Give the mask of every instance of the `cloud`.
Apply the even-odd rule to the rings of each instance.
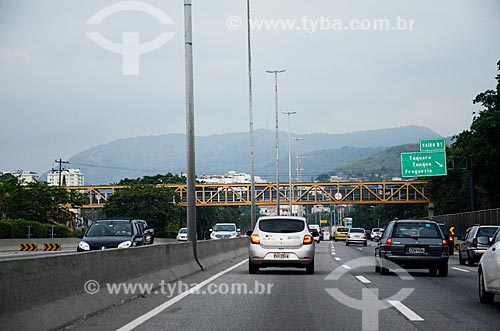
[[[0,48],[0,63],[10,64],[19,63],[27,63],[31,61],[32,57],[31,53],[25,50],[12,50],[8,49]]]

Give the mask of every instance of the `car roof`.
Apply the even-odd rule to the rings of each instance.
[[[276,215],[274,216],[262,216],[258,218],[258,221],[271,219],[275,219],[292,220],[290,219],[296,220],[300,220],[305,221],[307,220],[303,217],[293,216],[280,216]]]
[[[409,219],[407,220],[395,220],[392,222],[399,223],[416,223],[414,222],[423,223],[431,223],[438,224],[435,221],[426,219],[427,220],[413,220]]]

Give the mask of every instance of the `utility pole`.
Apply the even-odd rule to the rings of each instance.
[[[282,112],[282,113],[287,115],[288,117],[288,166],[289,186],[289,208],[290,216],[292,216],[292,206],[293,194],[292,189],[291,164],[291,140],[290,119],[290,115],[293,115],[297,113],[294,111],[292,112]]]
[[[69,162],[68,161],[64,161],[60,158],[59,160],[55,160],[55,162],[59,164],[58,170],[59,178],[58,182],[58,186],[62,186],[62,164],[69,164]],[[53,168],[52,170],[54,170]]]
[[[252,230],[254,229],[256,222],[256,214],[255,191],[254,162],[254,133],[253,110],[253,104],[252,81],[252,71],[251,52],[251,48],[250,11],[250,0],[247,0],[247,37],[248,59],[248,78],[249,100],[249,129],[250,151],[250,159],[251,193],[250,191],[251,208],[250,221]]]
[[[194,118],[194,96],[193,61],[192,22],[192,0],[184,0],[185,43],[185,72],[186,106],[186,139],[187,173],[187,217],[188,239],[192,244],[194,257],[201,269],[203,268],[198,260],[197,253],[197,240],[196,217],[196,201],[195,156],[195,141]]]
[[[279,181],[280,183],[279,174],[279,127],[278,94],[278,82],[277,78],[278,74],[287,71],[285,70],[273,70],[275,71],[268,70],[267,73],[274,74],[275,82],[275,136],[276,158],[276,180],[277,202],[277,215],[280,216],[280,190]]]

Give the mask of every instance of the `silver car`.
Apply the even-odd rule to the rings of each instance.
[[[346,241],[346,246],[349,246],[350,244],[357,243],[362,244],[367,247],[367,237],[365,229],[361,228],[350,228],[347,234]]]
[[[314,239],[309,230],[305,218],[301,217],[281,216],[267,216],[258,218],[255,228],[250,236],[249,253],[249,273],[254,274],[258,272],[260,268],[273,267],[291,267],[306,268],[307,274],[314,274],[314,260],[315,248]]]
[[[482,257],[479,263],[478,272],[479,293],[480,303],[490,304],[494,303],[495,295],[500,295],[500,230],[497,230],[492,239],[487,236],[481,236],[477,238],[478,244],[486,245],[488,248]]]

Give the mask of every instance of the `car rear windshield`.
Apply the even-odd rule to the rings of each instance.
[[[354,229],[350,229],[350,233],[365,233],[365,230],[364,229],[352,228]]]
[[[493,237],[493,236],[498,228],[499,227],[480,227],[476,236],[478,237],[482,236]]]
[[[398,238],[435,238],[440,239],[441,237],[440,231],[438,229],[436,224],[423,222],[408,223],[396,223],[393,231],[392,236]]]
[[[443,234],[447,235],[451,233],[450,232],[448,228],[445,224],[439,224],[439,226],[441,229],[443,233]]]
[[[338,227],[337,232],[347,232],[350,230],[347,228],[339,228]]]
[[[259,223],[259,228],[261,231],[273,233],[289,233],[302,232],[305,227],[305,222],[300,220],[296,220],[288,219],[290,220],[282,219],[268,219],[266,220],[261,220]]]

